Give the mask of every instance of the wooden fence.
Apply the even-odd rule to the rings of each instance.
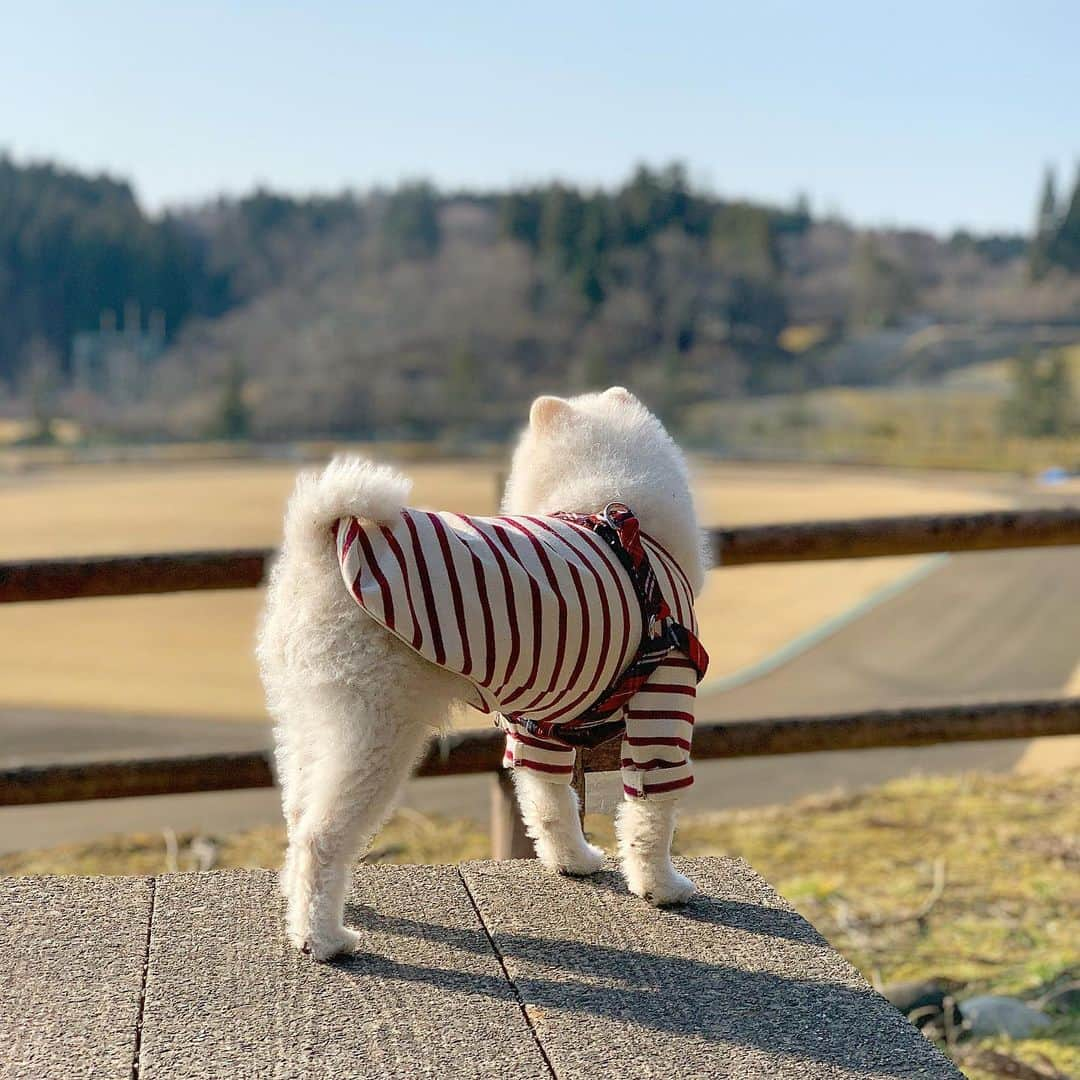
[[[761,718],[699,725],[695,730],[694,758],[704,759],[879,747],[920,746],[946,742],[1026,738],[1080,733],[1080,698],[1071,698],[877,711],[809,717]],[[1080,544],[1080,509],[1063,509],[863,519],[743,527],[711,532],[715,553],[720,566],[947,552],[968,552]],[[261,583],[272,549],[241,550],[0,562],[0,603],[255,587]],[[270,761],[262,752],[18,767],[0,770],[0,806],[264,787],[274,784]],[[492,834],[496,858],[531,854],[500,766],[502,735],[494,730],[453,734],[434,742],[416,774],[423,777],[493,771]],[[583,796],[585,772],[616,769],[617,747],[610,743],[580,757],[574,783]]]

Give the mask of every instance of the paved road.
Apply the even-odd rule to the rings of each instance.
[[[702,695],[700,716],[711,719],[840,711],[978,698],[1029,697],[1060,693],[1080,657],[1080,547],[954,555],[925,578],[767,676],[726,692]]]
[[[1059,694],[1080,657],[1080,547],[955,556],[921,581],[770,674],[733,690],[703,695],[699,714],[709,719],[825,712],[975,698],[1027,697]],[[947,745],[920,750],[884,750],[698,763],[698,781],[686,805],[694,810],[768,804],[835,787],[865,785],[914,771],[999,770],[1013,767],[1029,743]],[[145,718],[30,710],[0,711],[4,740],[0,759],[30,761],[70,757],[246,749],[268,745],[266,727],[158,717]],[[0,851],[89,839],[113,831],[199,828],[214,832],[278,820],[274,792],[251,791],[0,810]],[[487,820],[489,777],[452,777],[412,782],[404,801],[416,810]],[[616,785],[599,778],[590,784],[591,808],[608,808],[617,801]]]

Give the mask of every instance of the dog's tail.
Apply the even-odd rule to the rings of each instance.
[[[405,505],[412,485],[409,479],[392,468],[355,457],[335,457],[321,473],[309,471],[300,474],[287,508],[285,520],[285,544],[287,550],[302,550],[314,554],[331,546],[331,526],[342,517],[354,517],[374,523],[391,523]]]

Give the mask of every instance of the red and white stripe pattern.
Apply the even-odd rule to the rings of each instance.
[[[386,526],[345,518],[336,527],[337,552],[345,585],[366,612],[431,662],[465,677],[475,689],[475,708],[565,724],[587,710],[634,658],[642,635],[640,607],[632,584],[614,552],[587,527],[554,517],[518,516],[476,517],[406,508],[399,519]],[[689,759],[696,673],[687,659],[673,653],[628,704],[622,757],[624,787],[630,796],[663,797],[693,783]],[[506,764],[543,772],[551,779],[570,783],[575,750],[563,743],[534,737],[503,717],[508,733]],[[658,542],[641,536],[673,617],[696,634],[692,589],[676,562]]]
[[[624,711],[625,731],[621,742],[620,759],[623,790],[628,797],[657,799],[676,797],[680,791],[693,785],[693,774],[690,753],[693,731],[697,672],[688,659],[674,654],[657,667],[648,681],[631,700]],[[571,781],[575,749],[552,739],[542,739],[528,733],[519,725],[509,721],[504,764],[509,767],[526,767],[543,772],[553,779]]]

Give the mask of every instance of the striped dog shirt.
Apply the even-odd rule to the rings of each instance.
[[[473,707],[494,714],[508,735],[504,764],[543,772],[551,780],[570,783],[576,747],[622,734],[621,764],[624,789],[631,797],[670,797],[693,782],[690,754],[696,686],[708,663],[698,640],[692,590],[686,575],[663,546],[637,529],[637,520],[627,508],[615,503],[599,515],[577,515],[476,517],[406,508],[394,523],[378,525],[346,517],[334,527],[344,584],[363,609],[426,659],[469,680]]]

